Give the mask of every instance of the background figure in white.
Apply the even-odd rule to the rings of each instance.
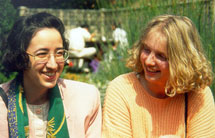
[[[114,49],[118,48],[116,47],[119,46],[121,48],[129,46],[128,45],[127,34],[125,30],[119,27],[120,26],[115,23],[112,24],[112,28],[113,32],[112,35],[114,42],[113,50]]]
[[[96,48],[94,47],[84,47],[86,46],[85,42],[87,41],[91,41],[94,35],[93,32],[91,35],[88,30],[89,26],[85,24],[86,25],[82,25],[79,27],[71,29],[68,33],[69,33],[69,46],[70,58],[79,58],[78,67],[79,68],[81,68],[82,67],[84,62],[84,58],[91,58],[96,52]]]

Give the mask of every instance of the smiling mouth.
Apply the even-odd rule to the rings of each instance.
[[[160,71],[159,70],[155,70],[150,68],[146,68],[146,71],[150,73],[159,73]]]
[[[55,81],[56,79],[56,72],[48,72],[43,74],[46,76],[45,79],[47,81]]]
[[[55,76],[56,73],[44,73],[45,75],[51,77]]]

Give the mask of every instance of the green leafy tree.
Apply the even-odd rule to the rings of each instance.
[[[3,41],[7,35],[13,24],[15,19],[16,19],[16,10],[11,3],[10,0],[0,0],[0,12],[1,10],[0,15],[0,45],[1,43],[0,47],[2,45]],[[3,68],[0,63],[0,83],[7,81],[10,77],[10,76],[6,74],[2,71],[3,69]],[[5,51],[0,51],[0,55],[1,54]]]

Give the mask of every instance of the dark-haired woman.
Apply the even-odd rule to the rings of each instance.
[[[91,85],[64,79],[59,79],[64,67],[64,64],[68,57],[68,45],[64,36],[64,26],[60,19],[48,13],[43,12],[21,18],[17,21],[15,23],[5,43],[1,48],[4,52],[1,58],[1,63],[8,72],[17,72],[15,79],[0,85],[3,90],[4,96],[0,97],[0,109],[1,113],[0,118],[0,138],[18,138],[30,137],[39,138],[99,138],[101,129],[101,109],[98,89]]]

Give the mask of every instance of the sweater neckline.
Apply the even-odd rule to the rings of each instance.
[[[143,96],[147,96],[146,97],[151,99],[152,100],[158,101],[161,102],[166,102],[172,99],[172,97],[160,98],[154,96],[148,93],[146,89],[144,87],[139,78],[140,76],[139,75],[141,74],[135,73],[133,75],[133,79],[135,79],[135,82],[139,82],[135,84],[137,85],[139,89],[137,90],[141,91],[139,92],[143,94]]]

